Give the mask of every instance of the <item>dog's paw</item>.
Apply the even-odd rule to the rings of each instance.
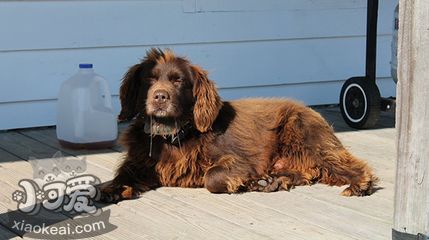
[[[250,191],[269,192],[273,192],[281,190],[288,190],[293,187],[292,186],[291,181],[286,177],[274,177],[267,175],[258,179],[252,180],[248,183],[249,189]]]
[[[290,189],[294,187],[290,178],[285,176],[276,177],[272,177],[267,175],[268,176],[265,176],[255,180],[251,180],[248,185],[250,191],[269,192],[273,192],[283,190],[289,191]]]
[[[250,191],[264,191],[265,188],[273,182],[273,178],[267,175],[257,179],[254,179],[250,180],[247,184],[249,192]]]
[[[367,189],[367,190],[359,188],[359,187],[355,185],[352,185],[348,187],[341,192],[341,195],[346,197],[350,197],[355,196],[361,197],[370,195],[372,191],[370,190],[372,189]]]
[[[109,203],[116,203],[123,200],[126,200],[138,198],[140,196],[140,192],[134,189],[133,187],[124,185],[120,187],[113,186],[109,185],[105,186],[100,187],[100,195],[99,200],[100,202]]]

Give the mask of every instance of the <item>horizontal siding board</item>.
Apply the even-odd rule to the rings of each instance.
[[[339,100],[339,94],[344,81],[333,81],[329,82],[317,82],[305,84],[291,84],[257,87],[248,87],[232,89],[221,89],[221,94],[223,98],[228,100],[232,99],[253,97],[257,96],[270,98],[271,97],[281,97],[294,99],[303,102],[308,105],[338,104]],[[390,78],[377,79],[377,84],[380,88],[381,96],[394,96],[396,87],[392,79]]]
[[[303,102],[309,105],[327,104],[338,103],[339,92],[344,81],[335,81],[331,82],[324,82],[304,84],[280,85],[275,86],[253,87],[248,87],[232,89],[221,89],[220,92],[223,99],[227,100],[259,96],[262,97],[282,97],[295,99]],[[44,101],[26,102],[7,104],[0,104],[0,130],[5,129],[9,129],[42,126],[50,126],[56,124],[56,118],[55,114],[56,102],[54,99],[49,101]],[[376,81],[380,88],[382,96],[395,96],[395,84],[391,78],[383,78]],[[113,99],[113,104],[117,114],[120,108],[118,97],[116,95]]]
[[[365,54],[364,48],[365,42],[364,38],[328,38],[324,39],[317,39],[285,41],[265,41],[259,42],[227,43],[169,46],[180,55],[186,56],[193,62],[200,65],[209,71],[211,79],[215,80],[218,87],[224,88],[265,85],[300,83],[319,81],[343,80],[353,76],[364,74]],[[128,67],[138,62],[148,48],[144,47],[132,47],[130,48],[107,48],[45,51],[15,52],[0,54],[0,68],[6,69],[0,71],[0,81],[7,81],[7,88],[0,88],[0,102],[8,102],[27,101],[45,99],[56,99],[61,82],[65,80],[77,71],[77,63],[82,62],[94,62],[96,72],[104,76],[109,82],[111,92],[117,95],[121,77],[126,71]],[[389,57],[379,57],[378,62],[378,77],[390,77],[390,70]],[[390,36],[379,37],[378,56],[390,56]]]
[[[362,1],[350,0],[340,0],[334,2],[345,2],[352,6],[356,4],[357,8],[334,8],[330,0],[320,2],[309,0],[299,0],[303,4],[298,4],[294,1],[271,1],[258,2],[262,10],[266,6],[288,6],[303,5],[300,10],[284,8],[277,11],[254,11],[185,13],[183,1],[48,1],[0,2],[0,27],[2,34],[0,41],[0,51],[13,51],[76,48],[178,44],[264,40],[274,40],[352,36],[363,36],[365,32],[366,9],[360,5]],[[396,0],[385,0],[380,2],[380,23],[379,34],[392,34],[391,21]],[[232,1],[246,9],[247,1]],[[256,8],[257,3],[253,1],[249,6]],[[211,0],[212,4],[220,1]],[[326,5],[325,9],[319,8]],[[213,7],[209,4],[208,8]]]
[[[353,9],[366,7],[366,0],[351,0],[346,1],[330,0],[307,1],[299,0],[273,0],[263,1],[267,4],[261,4],[261,0],[220,0],[216,1],[208,0],[196,0],[196,10],[199,12],[223,12],[234,11],[232,12],[241,11],[272,11],[295,10],[310,9],[314,10],[331,9],[347,9],[351,8]]]
[[[17,103],[0,103],[0,130],[22,128],[49,126],[56,125],[56,100],[47,100],[45,101],[19,102]],[[112,103],[117,114],[119,110],[119,101],[118,97],[112,97]]]

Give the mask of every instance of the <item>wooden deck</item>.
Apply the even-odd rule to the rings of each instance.
[[[119,204],[103,206],[104,210],[111,209],[110,222],[118,227],[113,231],[94,238],[99,239],[330,239],[384,239],[390,239],[392,226],[395,160],[396,151],[395,144],[394,113],[382,113],[378,128],[361,131],[353,130],[346,126],[341,117],[337,107],[316,108],[332,123],[339,137],[352,153],[370,162],[380,179],[380,189],[371,196],[360,198],[356,197],[348,198],[339,195],[343,188],[325,186],[319,184],[307,187],[298,187],[288,192],[264,193],[248,193],[232,195],[222,194],[211,194],[203,189],[162,188],[145,193],[140,199],[121,202]],[[62,149],[56,141],[54,128],[40,128],[0,132],[0,223],[5,221],[7,209],[16,210],[16,203],[11,200],[12,193],[18,189],[18,180],[25,178],[32,178],[32,168],[26,160],[31,156],[39,159],[52,157],[56,151],[61,150],[65,155],[86,156],[88,167],[87,172],[96,175],[103,181],[110,180],[121,156],[121,149],[117,147],[107,150],[91,152]],[[0,227],[0,239],[16,239],[21,238],[3,224]],[[70,220],[71,216],[64,214],[64,220]]]

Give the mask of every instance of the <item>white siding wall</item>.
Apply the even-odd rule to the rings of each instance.
[[[77,64],[81,62],[93,62],[96,71],[107,78],[114,97],[115,107],[119,110],[117,95],[121,77],[127,68],[138,61],[149,47],[169,47],[209,70],[211,79],[215,80],[225,99],[259,96],[274,96],[291,97],[312,105],[337,103],[340,89],[345,79],[364,74],[365,50],[366,0],[166,0],[136,0],[132,1],[106,0],[90,0],[84,1],[64,0],[60,1],[0,1],[0,129],[54,125],[56,99],[60,84],[77,70]],[[377,76],[382,95],[387,96],[395,95],[395,86],[390,77],[390,47],[393,11],[398,0],[381,0],[380,4]]]

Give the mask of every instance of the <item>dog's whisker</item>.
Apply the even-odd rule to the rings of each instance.
[[[175,119],[175,125],[177,133],[175,134],[177,134],[177,138],[179,147],[179,150],[183,156],[183,154],[181,144],[180,137],[179,133],[180,135],[180,133],[177,122],[177,119]]]
[[[152,128],[153,118],[154,117],[150,116],[150,144],[149,157],[152,157],[152,153],[153,139],[153,132]]]

